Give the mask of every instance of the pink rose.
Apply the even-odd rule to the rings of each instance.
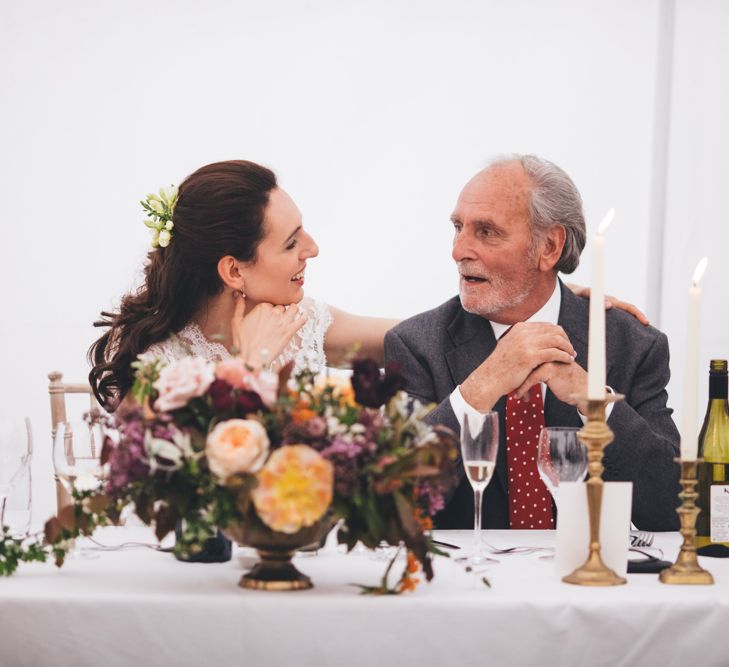
[[[159,396],[154,407],[159,411],[168,411],[184,407],[190,399],[203,395],[214,379],[214,365],[198,357],[188,356],[171,363],[160,371],[159,377],[154,384],[155,389],[159,392]]]
[[[220,362],[216,367],[215,374],[218,379],[223,380],[233,387],[258,393],[264,403],[269,406],[276,402],[278,387],[278,375],[268,371],[254,371],[249,368],[244,361],[238,358],[231,358]]]
[[[247,384],[249,377],[253,374],[242,359],[234,357],[222,361],[217,364],[215,371],[216,378],[223,380],[233,387],[240,389],[249,389]]]
[[[251,379],[250,390],[254,391],[260,395],[263,402],[270,407],[276,402],[278,394],[278,375],[270,371],[261,371]]]
[[[218,423],[208,435],[205,450],[210,469],[215,475],[224,480],[230,475],[241,472],[257,472],[262,466],[269,451],[269,440],[265,429],[260,422],[254,420],[232,419]]]

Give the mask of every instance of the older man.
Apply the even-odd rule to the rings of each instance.
[[[497,160],[475,176],[464,186],[451,219],[454,229],[452,255],[458,267],[461,293],[435,309],[406,320],[389,332],[385,341],[385,359],[401,363],[411,395],[422,401],[439,403],[430,420],[459,429],[464,417],[496,409],[500,414],[501,440],[494,479],[485,492],[483,526],[497,528],[553,528],[554,507],[536,468],[536,449],[540,426],[582,426],[587,408],[573,397],[586,395],[588,302],[567,290],[556,275],[574,271],[585,243],[585,226],[580,194],[564,170],[536,156],[514,156]],[[626,399],[612,405],[608,420],[616,439],[605,450],[603,479],[633,481],[633,523],[644,530],[670,530],[677,529],[678,466],[672,460],[678,453],[678,434],[667,405],[668,345],[665,335],[651,327],[646,327],[626,313],[612,309],[606,313],[607,365],[608,390],[624,394]],[[473,491],[463,475],[457,489],[435,522],[441,528],[466,528],[473,525]]]

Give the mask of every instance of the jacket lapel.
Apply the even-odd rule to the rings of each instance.
[[[453,345],[451,349],[446,352],[446,360],[454,387],[458,385],[466,379],[471,372],[477,368],[484,359],[492,353],[496,345],[495,337],[490,323],[482,317],[460,310],[447,329]]]
[[[589,320],[589,301],[575,295],[560,281],[561,295],[561,304],[558,324],[563,327],[577,353],[576,362],[583,368],[587,370],[588,336]],[[609,357],[606,360],[606,376],[610,375],[614,360]]]
[[[451,349],[446,352],[446,360],[454,387],[463,382],[493,351],[497,343],[491,324],[484,318],[460,310],[447,329],[453,345]],[[504,417],[506,400],[503,396],[492,408],[499,413],[500,426],[499,431],[499,448],[496,465],[496,473],[505,493],[509,492],[508,488]]]

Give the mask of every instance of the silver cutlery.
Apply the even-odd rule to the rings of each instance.
[[[655,536],[654,534],[647,531],[631,531],[630,536],[630,545],[633,547],[651,547],[653,543]]]
[[[484,546],[488,549],[491,554],[500,555],[509,555],[524,554],[522,555],[533,553],[539,551],[552,551],[553,547],[522,546],[515,546],[499,548],[484,542]]]
[[[637,553],[644,556],[649,560],[659,560],[663,558],[663,552],[660,548],[656,547],[646,547],[642,548],[630,547],[629,550],[632,553]],[[648,549],[654,551],[658,553],[658,555],[653,554],[649,553]]]

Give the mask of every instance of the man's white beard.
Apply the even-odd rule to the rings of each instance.
[[[461,293],[461,301],[464,308],[467,312],[490,319],[491,316],[513,308],[524,302],[531,292],[537,281],[537,271],[531,269],[525,277],[524,283],[520,289],[516,289],[505,279],[500,276],[489,276],[489,293],[477,299],[475,304],[468,307],[464,304],[463,295]]]

